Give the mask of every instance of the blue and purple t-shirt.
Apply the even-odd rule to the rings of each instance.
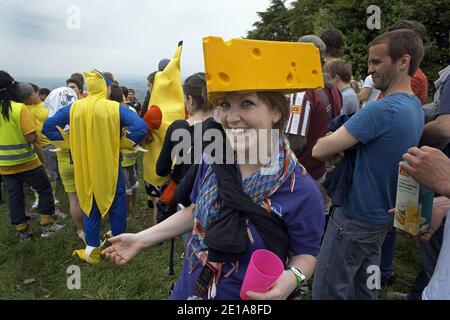
[[[324,229],[324,210],[322,196],[314,180],[308,175],[302,175],[302,169],[295,167],[295,182],[292,192],[289,178],[280,186],[270,198],[271,207],[273,212],[281,217],[285,223],[289,234],[289,251],[292,256],[304,254],[317,256],[320,248],[320,244]],[[247,250],[241,257],[236,269],[231,272],[233,266],[228,263],[223,265],[222,274],[216,288],[217,293],[215,299],[222,300],[233,300],[240,299],[239,293],[251,255],[256,249],[266,249],[264,242],[250,221],[248,225],[254,240],[253,244],[249,242]],[[196,297],[194,287],[203,267],[193,252],[193,247],[188,244],[181,273],[172,293],[171,299],[182,300]],[[196,203],[208,166],[206,163],[202,163],[199,168],[191,196],[192,203]],[[206,295],[200,298],[207,299]],[[196,267],[191,270],[192,265]]]

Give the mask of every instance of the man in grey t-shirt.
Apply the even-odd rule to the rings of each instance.
[[[337,59],[330,62],[326,65],[326,72],[330,75],[333,80],[334,84],[340,91],[342,95],[343,99],[343,103],[341,111],[341,114],[347,114],[355,112],[359,109],[359,103],[358,98],[354,90],[350,87],[350,83],[352,75],[352,70],[350,64],[342,60]]]
[[[343,105],[341,110],[341,114],[347,114],[356,112],[359,108],[359,105],[358,98],[354,90],[350,87],[345,87],[341,89],[340,89],[343,99]]]

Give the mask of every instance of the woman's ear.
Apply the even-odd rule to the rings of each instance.
[[[273,112],[273,116],[272,120],[273,124],[274,124],[278,123],[281,119],[281,112],[277,109],[276,108]]]
[[[192,106],[192,102],[193,100],[191,95],[184,95],[184,99],[186,108],[188,108],[190,110]]]
[[[188,110],[191,115],[196,111],[196,106],[194,104],[194,100],[192,96],[190,95],[189,94],[187,100],[188,106]]]

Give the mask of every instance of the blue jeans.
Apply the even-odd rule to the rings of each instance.
[[[54,202],[51,185],[42,166],[29,171],[8,175],[3,175],[3,179],[5,187],[8,193],[8,200],[11,219],[11,225],[18,225],[24,223],[26,223],[29,219],[25,213],[25,197],[23,191],[23,187],[24,183],[32,187],[38,193],[39,197],[38,211],[44,215],[53,215],[55,211]]]
[[[377,299],[377,288],[369,285],[374,284],[371,280],[374,273],[372,268],[379,266],[381,250],[381,246],[388,230],[392,227],[392,223],[383,224],[379,225],[371,224],[358,220],[352,219],[345,215],[340,207],[334,209],[328,224],[319,255],[313,281],[312,298],[316,300],[341,299]],[[379,284],[379,280],[374,283]]]
[[[393,226],[388,232],[382,246],[381,253],[380,270],[381,268],[381,278],[382,282],[388,280],[389,277],[393,275],[393,263],[395,248],[396,230]]]

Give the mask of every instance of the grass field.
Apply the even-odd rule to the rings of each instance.
[[[70,218],[61,220],[66,226],[63,230],[51,237],[43,240],[37,236],[30,241],[19,242],[15,232],[15,228],[10,225],[8,207],[5,203],[0,206],[0,299],[166,299],[170,286],[176,279],[181,267],[182,242],[180,237],[176,242],[175,263],[175,276],[168,276],[168,266],[170,242],[147,249],[127,265],[119,267],[106,260],[97,266],[92,266],[72,256],[72,250],[84,247],[75,232],[74,226]],[[396,255],[394,263],[394,271],[397,276],[396,283],[392,287],[382,288],[379,299],[387,299],[387,291],[407,292],[417,273],[420,264],[418,248],[415,243],[400,236],[397,239]],[[142,181],[140,181],[138,200],[135,216],[128,226],[128,232],[137,232],[151,226],[151,214],[146,204],[146,196]],[[81,289],[69,290],[66,285],[68,277],[67,268],[72,265],[78,265],[81,270]],[[59,187],[57,197],[63,204],[64,213],[69,213],[66,196]],[[38,236],[38,221],[33,221],[33,229]],[[109,222],[104,222],[103,227],[103,233],[109,230]],[[307,294],[301,299],[309,299],[311,294]],[[28,195],[28,204],[32,204],[32,199]]]

